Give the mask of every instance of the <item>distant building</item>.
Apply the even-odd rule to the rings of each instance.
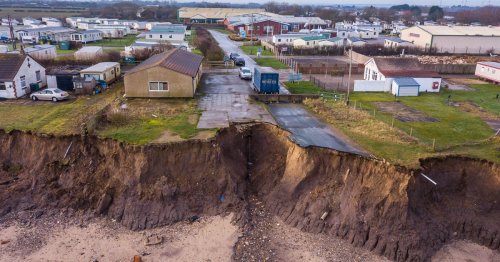
[[[29,38],[35,40],[35,43],[41,40],[50,40],[59,42],[62,41],[69,41],[71,37],[71,33],[75,32],[75,30],[69,28],[63,27],[41,27],[39,28],[26,28],[18,30],[16,32],[18,39]]]
[[[347,38],[346,43],[347,46],[362,46],[366,45],[367,42],[364,40],[360,38],[353,37],[351,38]]]
[[[308,36],[293,40],[293,47],[296,48],[312,48],[317,47],[317,46],[321,40],[322,41],[328,39],[328,37],[324,35],[321,35],[317,36]]]
[[[186,31],[186,26],[178,24],[164,24],[160,25],[155,25],[150,31],[143,34],[146,40],[151,40],[159,42],[164,41],[172,43],[179,43],[184,42]]]
[[[422,92],[439,92],[441,84],[441,76],[437,73],[433,71],[424,70],[419,62],[417,58],[401,58],[397,57],[381,58],[372,58],[365,63],[364,80],[356,80],[354,86],[354,92],[390,92],[396,96],[417,96]]]
[[[387,38],[385,39],[384,40],[384,47],[387,48],[392,48],[394,49],[402,47],[414,47],[414,44],[410,43],[412,42],[405,41],[399,38]]]
[[[124,77],[125,93],[127,97],[154,97],[158,98],[163,97],[194,97],[202,72],[202,61],[203,57],[178,48],[169,51],[151,57],[126,73]]]
[[[41,23],[41,21],[30,17],[26,17],[22,19],[23,25],[28,25],[33,26],[40,25]]]
[[[235,8],[208,8],[186,7],[182,7],[178,9],[178,21],[185,24],[193,24],[197,23],[206,24],[214,24],[218,23],[222,24],[227,17],[240,15],[260,13],[266,11],[263,9],[257,9]]]
[[[293,45],[293,41],[296,39],[302,38],[303,37],[310,36],[310,34],[295,34],[292,33],[288,34],[282,34],[274,35],[272,38],[272,43],[275,45]]]
[[[481,54],[496,53],[500,52],[500,27],[481,26],[415,26],[401,31],[401,39],[412,43],[421,48],[427,50],[432,49],[439,53],[470,54]]]
[[[97,81],[104,81],[109,84],[117,80],[121,76],[121,71],[120,64],[116,62],[102,62],[87,68],[80,71],[80,77],[84,79],[90,77],[94,78]]]
[[[103,53],[103,48],[99,46],[85,46],[83,47],[74,53],[75,59],[80,60],[93,60],[102,55]]]
[[[475,75],[479,77],[480,78],[485,79],[489,81],[491,81],[496,84],[500,84],[500,63],[498,62],[478,62],[476,68]]]
[[[71,34],[71,41],[79,42],[84,43],[96,42],[102,40],[103,38],[103,34],[101,31],[97,30],[93,29],[95,30],[85,30],[77,32]]]
[[[14,99],[19,98],[28,94],[31,92],[30,84],[37,84],[41,87],[46,86],[46,81],[45,68],[34,59],[28,55],[18,54],[0,54],[0,97],[3,98]]]
[[[42,17],[42,22],[45,23],[46,26],[51,27],[62,27],[63,25],[61,21],[55,18],[49,17]]]

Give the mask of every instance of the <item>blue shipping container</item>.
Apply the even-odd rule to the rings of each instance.
[[[254,88],[258,93],[265,94],[275,94],[279,93],[279,74],[270,68],[266,68],[260,67],[262,68],[255,67],[254,69],[253,82]]]

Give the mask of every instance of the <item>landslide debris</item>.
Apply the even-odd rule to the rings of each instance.
[[[109,217],[134,230],[157,227],[202,216],[233,212],[240,214],[235,218],[248,232],[235,247],[235,259],[245,259],[250,254],[245,247],[246,242],[258,241],[265,246],[265,240],[260,232],[251,232],[252,224],[267,223],[268,218],[259,218],[258,211],[264,208],[287,223],[305,231],[333,235],[397,261],[426,261],[444,244],[454,239],[468,239],[495,250],[500,247],[500,167],[494,163],[473,159],[454,157],[426,159],[421,162],[421,170],[409,170],[372,159],[321,148],[303,148],[290,141],[286,132],[272,125],[259,125],[234,126],[220,131],[216,137],[208,141],[188,141],[166,144],[135,146],[111,140],[77,136],[55,137],[14,131],[10,133],[0,132],[0,181],[8,181],[0,184],[0,217],[10,213],[37,210],[75,209]],[[272,249],[256,256],[265,259],[274,257]],[[421,177],[421,172],[435,180],[437,187]]]

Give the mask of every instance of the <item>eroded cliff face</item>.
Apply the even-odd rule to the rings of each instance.
[[[361,246],[397,261],[425,261],[445,243],[456,238],[470,239],[493,249],[500,249],[500,166],[488,162],[458,157],[422,160],[422,170],[410,170],[363,157],[320,148],[302,148],[288,140],[288,133],[274,126],[262,124],[233,126],[222,131],[211,141],[189,141],[169,144],[137,146],[91,137],[51,137],[20,132],[0,133],[0,216],[23,210],[68,208],[89,211],[112,218],[135,230],[160,226],[201,215],[212,215],[228,212],[237,212],[237,220],[244,220],[247,200],[250,195],[256,195],[265,202],[268,209],[288,223],[305,231],[333,235],[349,240],[353,245]],[[437,181],[437,187],[421,178],[420,171]]]

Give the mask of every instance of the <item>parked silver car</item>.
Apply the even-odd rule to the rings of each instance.
[[[68,93],[57,88],[48,88],[31,94],[30,97],[33,101],[42,100],[46,100],[55,102],[69,99],[69,95]]]
[[[252,78],[252,73],[250,69],[251,68],[245,67],[241,67],[239,71],[239,75],[240,79],[246,79],[251,80]]]

